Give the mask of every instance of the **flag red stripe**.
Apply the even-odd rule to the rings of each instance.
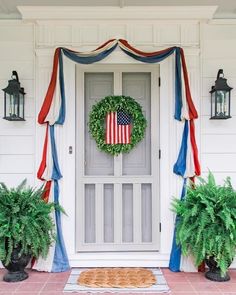
[[[114,117],[114,144],[117,144],[117,123],[116,125],[117,119],[117,114],[115,111],[114,115],[115,119]]]
[[[110,117],[109,112],[106,116],[106,144],[109,144],[110,142],[109,131],[110,133],[109,129],[110,131],[110,124],[109,120],[110,122]]]

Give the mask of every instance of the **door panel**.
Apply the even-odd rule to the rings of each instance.
[[[76,115],[84,118],[84,126],[77,126],[77,152],[78,156],[76,165],[78,178],[76,183],[77,187],[77,215],[76,234],[77,240],[76,247],[78,252],[115,251],[159,251],[159,217],[158,170],[159,160],[154,155],[153,150],[158,150],[158,144],[157,140],[158,128],[153,122],[158,122],[157,118],[151,116],[158,116],[158,103],[153,103],[154,99],[158,101],[158,94],[152,91],[153,72],[158,71],[152,69],[145,72],[131,66],[121,67],[114,66],[114,72],[109,71],[105,72],[106,67],[100,67],[101,72],[84,72],[84,97],[78,97]],[[95,103],[105,96],[114,94],[114,89],[119,93],[132,97],[140,103],[148,123],[144,139],[128,154],[124,154],[114,157],[98,150],[95,142],[91,137],[88,130],[89,113]],[[157,108],[153,113],[152,103]],[[83,149],[84,155],[79,154]],[[155,134],[155,140],[153,140],[153,134]]]
[[[89,133],[88,123],[89,119],[89,113],[93,105],[103,97],[113,94],[113,89],[114,82],[113,73],[85,73],[85,100],[84,104],[85,108],[85,147],[84,145],[85,153],[85,163],[84,161],[85,169],[85,175],[113,175],[114,169],[114,159],[107,154],[106,153],[102,153],[97,149],[95,141],[91,137]]]
[[[114,241],[114,185],[112,184],[104,184],[104,242],[107,243],[113,243]]]
[[[123,175],[151,175],[151,128],[150,124],[151,120],[151,89],[150,85],[151,81],[151,73],[122,73],[122,92],[124,95],[133,97],[142,107],[145,118],[147,118],[148,124],[145,133],[145,137],[131,152],[127,154],[123,154]]]

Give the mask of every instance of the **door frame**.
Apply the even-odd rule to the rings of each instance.
[[[140,64],[119,65],[115,64],[111,65],[104,65],[98,64],[86,65],[76,64],[76,107],[77,111],[76,122],[76,126],[84,126],[84,110],[85,80],[84,82],[85,73],[103,73],[112,72],[114,76],[114,95],[122,95],[122,73],[134,73],[138,72],[142,73],[146,72],[151,74],[151,83],[150,87],[151,99],[150,98],[151,106],[151,156],[152,167],[151,174],[146,176],[138,175],[131,175],[122,180],[122,183],[133,183],[135,188],[135,183],[152,183],[152,223],[152,235],[159,250],[160,247],[160,234],[159,230],[160,216],[160,211],[159,170],[159,127],[155,131],[155,126],[159,126],[159,91],[160,91],[158,83],[154,83],[159,79],[159,64],[149,65],[147,64],[144,66]],[[76,199],[76,232],[81,232],[84,237],[84,229],[80,223],[79,214],[84,219],[84,213],[82,208],[84,208],[83,197],[79,197],[84,194],[83,185],[85,183],[93,183],[93,175],[92,177],[84,175],[79,167],[80,163],[84,163],[85,159],[84,150],[84,136],[80,137],[76,136],[76,151],[77,156],[76,163],[76,178],[80,180],[81,178],[81,184],[76,186],[76,195],[78,196]],[[114,183],[114,189],[119,190],[119,186],[120,180],[115,180],[115,175],[113,176],[97,176],[99,183]],[[117,165],[121,158],[121,155],[114,157],[114,172],[120,172],[120,167]],[[105,245],[98,245],[95,252],[102,253],[101,249],[105,250],[110,247],[109,243]],[[77,249],[79,244],[83,248],[83,244],[76,233],[76,236],[76,247]],[[150,244],[147,248],[150,250],[143,250],[143,252],[154,251],[155,246]],[[87,252],[92,252],[88,244],[80,253]],[[125,253],[125,245],[122,243],[120,252],[124,253]],[[121,207],[120,201],[115,204],[116,208]],[[83,146],[83,151],[78,153],[79,146]],[[114,245],[112,252],[119,252]],[[130,252],[137,252],[137,249],[135,250],[130,250]],[[153,233],[158,231],[158,236]],[[121,235],[118,239],[121,240]],[[80,108],[77,107],[79,103]]]
[[[76,68],[75,63],[64,57],[65,86],[67,117],[64,126],[57,126],[55,131],[59,148],[58,155],[63,173],[63,178],[60,182],[61,186],[61,204],[69,215],[62,218],[62,227],[66,246],[71,266],[83,267],[96,266],[102,267],[109,266],[168,266],[174,225],[174,216],[170,209],[170,205],[173,195],[178,196],[180,192],[182,183],[180,179],[172,173],[172,169],[178,153],[180,135],[182,131],[182,123],[177,124],[173,117],[174,111],[174,58],[171,56],[159,64],[160,68],[160,75],[162,79],[162,83],[160,89],[160,126],[164,126],[160,130],[160,148],[162,152],[160,163],[160,220],[162,229],[160,237],[160,252],[155,252],[145,253],[141,252],[121,253],[76,253],[75,236],[75,221],[76,217],[75,206],[75,153],[69,154],[69,148],[75,149],[75,107],[74,109],[76,94]],[[118,50],[111,55],[97,64],[129,64],[140,65],[140,62],[131,59]],[[62,129],[58,133],[57,129]]]

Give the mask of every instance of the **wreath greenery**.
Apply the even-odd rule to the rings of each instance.
[[[121,153],[126,153],[130,151],[134,146],[144,138],[145,130],[147,126],[147,121],[142,112],[142,108],[139,103],[129,96],[121,96],[108,96],[104,98],[94,105],[89,115],[89,131],[96,142],[97,146],[100,150],[113,155],[117,155]],[[105,120],[107,113],[111,112],[115,112],[119,110],[123,110],[131,115],[132,121],[131,144],[106,144],[105,139]]]

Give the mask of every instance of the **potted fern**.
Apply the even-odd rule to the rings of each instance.
[[[38,258],[39,256],[46,257],[51,244],[55,239],[54,223],[51,217],[51,213],[54,209],[54,203],[45,203],[41,197],[44,192],[42,188],[38,189],[34,189],[31,187],[26,187],[26,181],[24,180],[18,187],[9,189],[6,185],[0,182],[0,259],[7,270],[8,268],[8,273],[4,276],[3,280],[9,282],[14,282],[26,279],[28,275],[24,270],[32,257]]]
[[[236,253],[236,193],[231,184],[230,178],[226,178],[224,185],[217,185],[213,175],[210,171],[206,180],[198,176],[196,185],[191,183],[187,188],[184,200],[174,199],[173,204],[173,211],[177,214],[176,233],[176,241],[182,248],[183,255],[192,255],[196,266],[200,265],[202,261],[205,261],[209,268],[205,275],[209,279],[215,281],[226,281],[230,279],[227,270],[234,258]]]

